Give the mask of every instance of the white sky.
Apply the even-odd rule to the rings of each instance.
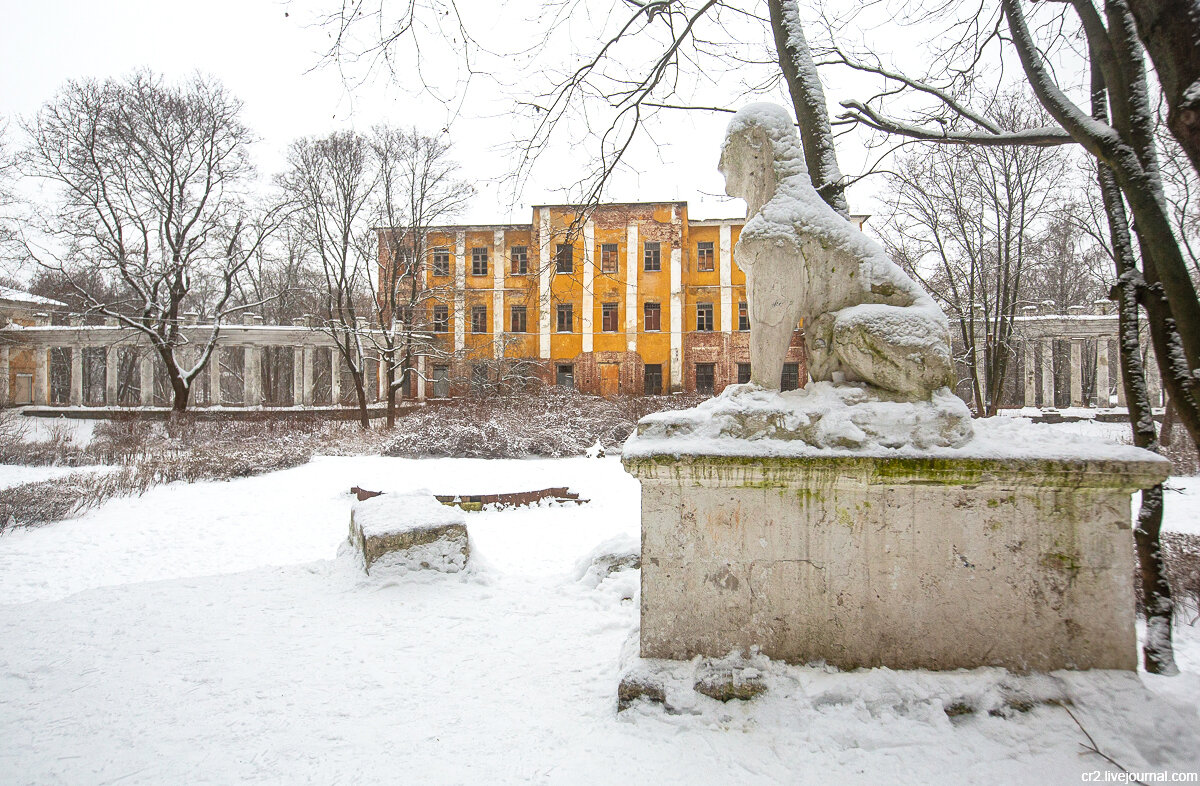
[[[162,0],[111,0],[107,2],[41,0],[7,4],[0,33],[0,118],[29,117],[70,78],[121,76],[142,65],[173,78],[199,70],[216,76],[245,103],[244,121],[261,137],[255,157],[265,176],[281,170],[287,144],[298,136],[324,134],[347,126],[364,130],[381,121],[434,134],[448,125],[455,156],[481,190],[462,219],[477,222],[529,221],[531,203],[562,202],[591,159],[594,149],[564,136],[548,154],[516,202],[495,183],[512,171],[513,160],[503,149],[519,133],[511,118],[513,94],[486,78],[474,80],[462,112],[456,114],[427,96],[414,96],[385,75],[350,91],[333,67],[319,67],[319,56],[327,46],[327,31],[313,25],[319,0],[212,0],[185,3]],[[742,214],[743,204],[723,197],[723,182],[715,167],[727,114],[673,112],[657,132],[658,145],[644,143],[633,151],[634,170],[617,181],[609,198],[644,201],[680,199],[689,201],[693,218]],[[460,0],[460,6],[475,6],[475,35],[499,34],[503,40],[535,43],[547,25],[532,14],[522,18],[515,2],[504,4],[507,16],[484,18],[502,6],[492,0]],[[457,61],[437,35],[419,60],[431,79],[452,72]],[[557,44],[565,56],[596,47],[586,32],[605,20],[579,20]],[[844,171],[852,175],[864,160],[864,150],[852,141],[839,146]],[[870,191],[879,186],[870,179],[849,192],[854,212],[871,212]],[[542,8],[541,1],[528,0],[529,9]],[[830,90],[831,104],[836,110],[837,90]],[[505,59],[488,63],[502,71]],[[340,0],[326,0],[324,7],[336,7]],[[510,79],[529,80],[528,71]]]

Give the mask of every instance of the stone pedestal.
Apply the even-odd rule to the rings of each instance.
[[[1137,669],[1133,581],[1134,547],[1130,526],[1130,494],[1166,478],[1168,464],[1149,453],[1126,448],[1120,459],[997,457],[988,449],[973,457],[968,447],[926,457],[839,455],[674,455],[660,442],[639,451],[626,445],[625,467],[642,482],[641,656],[655,658],[718,657],[755,646],[770,657],[793,662],[825,661],[841,668],[872,667],[946,669],[998,666],[1019,670]],[[1101,447],[1107,456],[1121,449]]]

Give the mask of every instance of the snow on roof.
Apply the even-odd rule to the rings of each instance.
[[[53,307],[67,307],[65,303],[55,300],[8,287],[0,286],[0,300]]]

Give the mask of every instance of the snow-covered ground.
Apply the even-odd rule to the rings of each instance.
[[[294,783],[480,783],[528,781],[562,783],[1080,783],[1080,773],[1114,769],[1098,756],[1079,754],[1087,740],[1065,708],[1048,705],[998,718],[983,712],[949,718],[944,707],[963,698],[980,707],[1007,690],[1063,698],[1103,751],[1132,770],[1200,771],[1200,631],[1179,629],[1180,677],[1101,673],[1019,677],[994,669],[938,674],[872,670],[850,673],[766,663],[767,693],[747,704],[700,699],[678,715],[651,704],[614,712],[622,657],[637,627],[636,574],[624,571],[600,584],[579,578],[578,561],[602,541],[638,532],[638,487],[614,458],[516,461],[321,458],[298,468],[237,481],[156,487],[138,499],[116,499],[76,519],[0,536],[0,783]],[[474,494],[566,485],[592,501],[584,505],[467,514],[474,567],[468,572],[367,579],[335,555],[346,534],[352,487]],[[1172,493],[1167,507],[1170,526],[1181,529],[1176,500]],[[1189,500],[1200,488],[1186,479]]]

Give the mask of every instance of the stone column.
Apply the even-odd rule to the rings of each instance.
[[[1025,340],[1024,345],[1024,406],[1033,407],[1037,406],[1036,393],[1036,344],[1030,340]]]
[[[1041,407],[1046,408],[1053,408],[1055,404],[1054,366],[1053,368],[1054,341],[1051,337],[1042,340],[1042,400]]]
[[[1097,406],[1104,408],[1110,407],[1109,392],[1109,342],[1107,337],[1099,337],[1096,343],[1097,356],[1096,365],[1096,384]]]
[[[70,389],[69,405],[73,407],[82,406],[83,402],[83,347],[79,345],[71,346]]]
[[[140,404],[144,407],[153,405],[154,389],[154,355],[148,352],[143,354],[139,359],[139,374]]]
[[[1082,387],[1082,339],[1072,338],[1070,342],[1070,406],[1075,407],[1083,406]]]
[[[341,358],[338,350],[334,349],[330,351],[331,360],[330,364],[331,374],[331,405],[335,407],[339,407],[341,403]]]
[[[34,349],[33,398],[33,404],[39,406],[47,405],[49,398],[48,392],[49,386],[49,348],[40,348]]]
[[[305,345],[302,349],[302,363],[303,373],[299,403],[305,406],[312,406],[314,393],[314,347]]]
[[[221,374],[220,359],[221,349],[219,346],[215,346],[212,351],[206,368],[209,375],[209,396],[210,406],[219,406],[222,404],[221,395]]]
[[[118,406],[118,388],[119,354],[117,347],[111,345],[106,348],[105,367],[105,396],[104,405],[111,407]]]
[[[423,354],[417,357],[417,401],[424,401],[426,397],[426,385],[425,381],[426,365],[426,358]]]
[[[306,354],[304,348],[300,347],[293,347],[292,399],[292,406],[303,406],[305,383],[305,368]]]
[[[260,407],[262,403],[261,371],[260,350],[257,346],[245,345],[244,349],[243,370],[243,406],[250,407]]]
[[[0,347],[0,406],[7,405],[11,399],[10,380],[10,348],[6,344]]]

